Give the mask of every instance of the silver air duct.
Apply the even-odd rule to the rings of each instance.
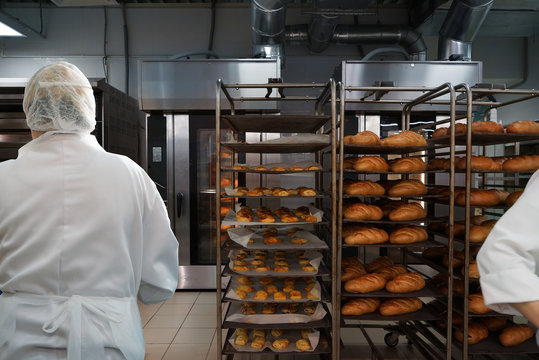
[[[454,0],[439,33],[438,56],[438,60],[462,60],[471,61],[472,42],[485,19],[494,1],[495,0]]]
[[[286,4],[293,0],[252,0],[251,11],[252,36],[253,44],[253,51],[255,56],[266,58],[282,58],[284,55],[284,34],[286,15]]]

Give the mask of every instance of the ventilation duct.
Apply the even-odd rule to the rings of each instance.
[[[255,57],[272,58],[284,58],[284,33],[286,17],[286,4],[293,0],[252,0],[251,9],[251,15],[253,50]]]
[[[485,19],[494,1],[495,0],[454,0],[439,33],[438,56],[438,60],[462,60],[471,61],[472,42]]]

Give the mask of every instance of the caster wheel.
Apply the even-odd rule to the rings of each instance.
[[[384,340],[387,346],[392,347],[398,346],[399,338],[395,336],[393,336],[393,333],[388,333],[384,336]]]

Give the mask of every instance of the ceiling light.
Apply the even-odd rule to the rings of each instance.
[[[26,37],[25,35],[16,30],[2,22],[0,22],[0,37]]]

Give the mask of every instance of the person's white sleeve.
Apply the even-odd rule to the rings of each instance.
[[[499,220],[492,230],[477,256],[477,262],[480,274],[481,289],[487,306],[498,312],[514,315],[521,315],[511,304],[539,300],[539,277],[537,273],[539,266],[539,177],[536,173],[519,199]]]
[[[154,303],[166,300],[172,296],[177,288],[178,278],[178,243],[173,233],[170,228],[170,224],[166,209],[156,190],[154,200],[145,211],[143,223],[143,246],[141,280],[138,297],[143,303]]]

